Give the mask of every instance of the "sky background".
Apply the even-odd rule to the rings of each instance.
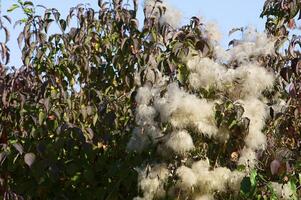
[[[223,35],[222,44],[225,48],[231,39],[228,35],[229,30],[233,28],[249,26],[253,26],[259,31],[264,31],[264,19],[259,18],[265,0],[168,0],[169,4],[170,4],[177,8],[182,12],[183,17],[182,24],[188,23],[192,16],[202,17],[207,21],[213,21],[217,23]],[[49,8],[57,8],[61,13],[61,17],[65,17],[69,11],[70,8],[80,3],[89,3],[93,8],[97,8],[97,0],[31,0],[35,4],[41,4]],[[11,25],[11,39],[8,45],[11,51],[11,60],[8,66],[21,66],[21,53],[16,41],[21,29],[20,27],[13,29]],[[2,0],[2,15],[6,14],[7,9],[13,4],[17,2],[17,0]],[[24,17],[19,9],[11,13],[8,14],[13,19],[13,25],[15,21]],[[139,7],[138,18],[143,20],[143,7],[142,9],[143,0],[139,0]],[[0,39],[2,39],[4,33],[1,31]],[[55,27],[51,27],[55,32]],[[231,37],[237,37],[235,35]]]

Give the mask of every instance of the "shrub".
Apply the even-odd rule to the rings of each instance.
[[[165,2],[157,0],[144,1],[145,20],[141,28],[136,17],[138,1],[133,0],[132,5],[125,4],[121,1],[105,2],[98,0],[98,12],[84,5],[73,7],[64,19],[57,10],[36,6],[30,1],[19,1],[10,8],[9,13],[19,8],[24,12],[25,18],[16,22],[24,27],[17,40],[22,51],[23,67],[8,67],[10,51],[7,45],[9,33],[4,21],[11,22],[9,16],[1,16],[1,29],[6,36],[1,44],[0,83],[0,113],[1,119],[0,134],[0,191],[4,199],[197,199],[297,199],[300,195],[300,87],[299,51],[295,48],[301,39],[294,35],[290,39],[287,51],[283,52],[280,47],[286,48],[284,41],[290,37],[288,30],[294,28],[294,20],[300,9],[298,1],[266,1],[262,16],[267,16],[266,33],[259,33],[251,27],[234,29],[229,32],[242,31],[243,37],[229,42],[229,49],[224,50],[219,43],[221,35],[216,24],[192,17],[189,25],[180,26],[181,13]],[[61,33],[49,34],[48,29],[54,25],[59,27]],[[73,27],[71,21],[76,21],[77,25]]]

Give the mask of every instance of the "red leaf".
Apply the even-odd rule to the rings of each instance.
[[[296,28],[296,24],[294,19],[290,19],[288,23],[288,27],[291,29],[295,29]]]

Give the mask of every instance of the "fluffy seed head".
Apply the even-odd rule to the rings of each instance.
[[[185,153],[194,149],[194,146],[193,141],[190,135],[187,131],[183,130],[181,131],[179,131],[173,132],[169,138],[166,143],[166,146],[171,149],[174,153],[181,155],[184,155]]]

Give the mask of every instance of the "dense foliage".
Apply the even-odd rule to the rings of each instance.
[[[301,195],[301,136],[301,84],[300,76],[301,70],[300,53],[297,48],[301,43],[301,37],[288,33],[296,27],[296,15],[300,14],[301,4],[296,0],[266,0],[261,17],[267,17],[266,33],[258,33],[250,27],[234,29],[229,32],[242,31],[243,37],[230,42],[228,51],[219,46],[220,34],[215,24],[193,17],[188,25],[180,26],[180,13],[164,1],[156,0],[144,0],[144,21],[140,27],[137,17],[138,1],[128,2],[117,0],[112,2],[98,1],[98,9],[94,10],[85,4],[71,8],[67,17],[61,16],[57,9],[34,5],[31,1],[18,0],[7,12],[21,9],[26,17],[14,23],[24,27],[17,40],[22,52],[22,67],[9,67],[10,50],[7,44],[10,35],[6,23],[12,23],[9,16],[0,16],[0,30],[6,36],[0,44],[0,166],[0,193],[4,199],[197,199],[298,199]],[[48,34],[53,25],[59,27],[60,33]]]

